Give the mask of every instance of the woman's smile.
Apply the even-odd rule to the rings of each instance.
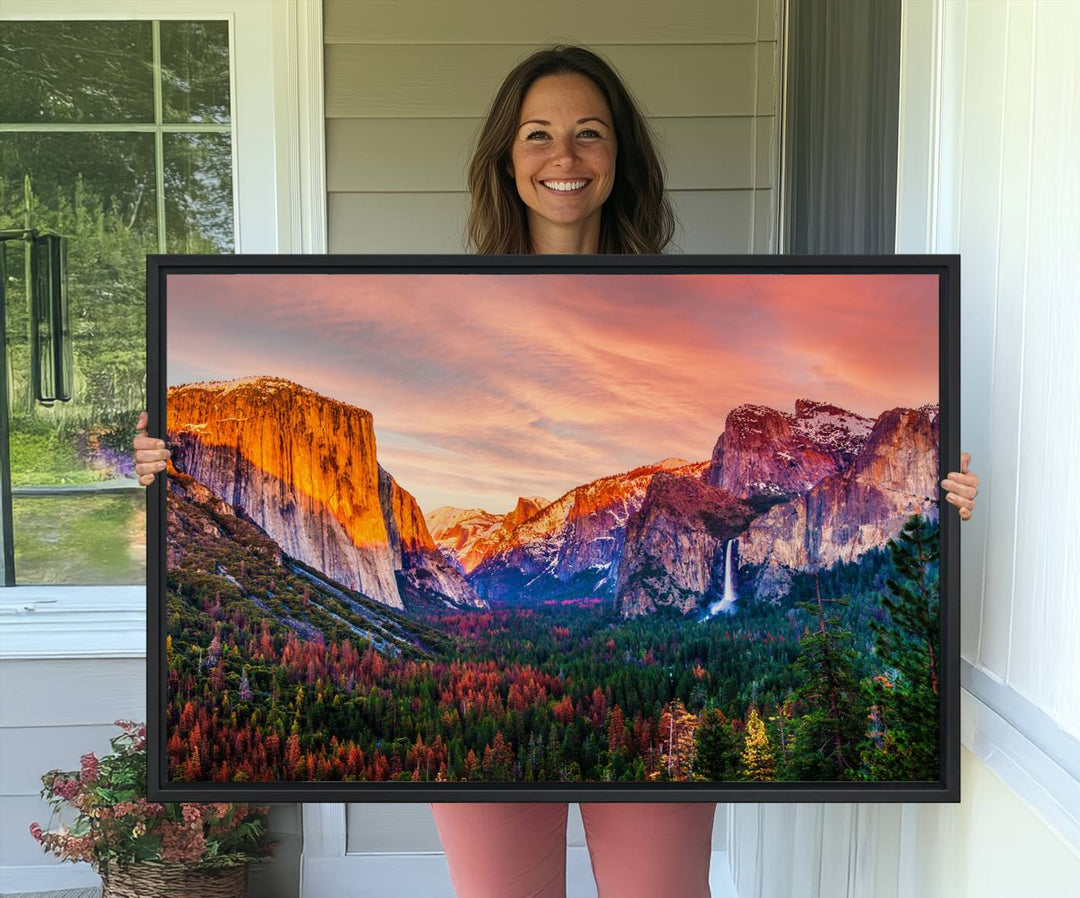
[[[540,183],[553,192],[564,194],[579,194],[591,181],[591,179],[585,179],[557,180],[554,179],[550,180],[542,180]]]

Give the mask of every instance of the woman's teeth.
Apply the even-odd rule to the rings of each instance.
[[[552,190],[560,192],[569,192],[583,188],[588,182],[588,180],[577,180],[575,181],[541,181],[542,184]]]

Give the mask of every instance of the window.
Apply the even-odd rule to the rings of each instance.
[[[4,304],[10,457],[12,528],[4,537],[14,547],[15,583],[134,584],[145,580],[145,494],[134,479],[130,446],[136,415],[145,405],[145,253],[233,252],[235,244],[229,21],[31,21],[5,22],[0,40],[0,225],[5,265]],[[30,315],[27,301],[26,234],[45,232],[67,237],[67,275],[74,378],[72,401],[43,404],[35,399],[30,376]]]

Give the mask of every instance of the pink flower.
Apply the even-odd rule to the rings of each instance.
[[[190,804],[184,804],[182,810],[182,816],[185,821],[191,823],[198,823],[202,822],[202,810],[198,805]]]
[[[30,832],[33,838],[40,843],[43,841],[43,831],[40,825],[36,821],[30,825]]]
[[[165,811],[164,805],[156,802],[151,802],[144,798],[138,799],[138,813],[142,816],[150,818],[156,818],[164,815]]]
[[[79,792],[79,784],[77,780],[57,777],[52,784],[53,791],[62,798],[69,801]]]
[[[99,769],[99,762],[94,753],[89,753],[81,756],[81,778],[83,782],[93,782],[97,780]]]
[[[205,846],[205,839],[201,829],[184,823],[164,822],[161,828],[162,839],[161,848],[161,856],[163,861],[171,861],[192,862],[200,860]]]

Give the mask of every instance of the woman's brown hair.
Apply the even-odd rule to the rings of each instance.
[[[581,74],[591,79],[605,97],[612,115],[617,144],[614,184],[602,209],[598,252],[618,254],[660,254],[674,235],[674,216],[663,186],[664,172],[643,113],[610,64],[584,47],[559,45],[535,52],[511,70],[498,90],[485,121],[467,174],[471,200],[467,229],[468,245],[480,254],[525,254],[532,253],[525,209],[509,170],[511,145],[518,126],[518,115],[528,89],[539,77],[555,74]]]

